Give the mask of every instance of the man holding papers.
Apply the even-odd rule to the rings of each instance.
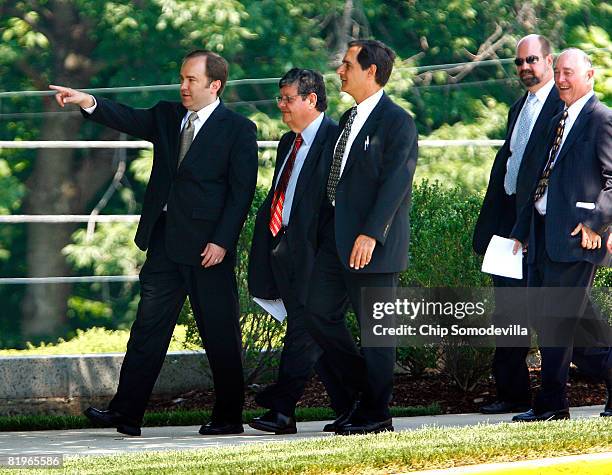
[[[293,68],[279,82],[280,96],[276,98],[283,120],[291,129],[279,141],[274,177],[267,197],[257,214],[249,263],[249,290],[254,297],[269,300],[281,299],[287,312],[287,329],[279,369],[278,381],[257,395],[256,402],[270,410],[262,416],[249,423],[253,428],[279,434],[296,433],[294,411],[321,351],[304,326],[304,306],[312,271],[318,232],[318,211],[323,198],[327,168],[322,156],[329,140],[335,139],[337,125],[323,113],[327,107],[325,87],[322,75],[312,70]]]
[[[507,239],[515,223],[517,212],[528,198],[530,186],[539,171],[543,153],[537,150],[542,147],[549,122],[553,116],[562,110],[563,104],[554,85],[552,65],[553,59],[549,41],[541,35],[530,35],[523,38],[517,43],[515,63],[520,81],[528,91],[510,107],[508,118],[506,141],[497,154],[491,171],[489,183],[473,236],[473,248],[479,254],[484,255],[493,235]],[[531,401],[529,375],[525,359],[529,349],[529,338],[519,347],[497,347],[493,358],[493,372],[496,383],[497,397],[495,401],[482,407],[481,412],[490,414],[526,410]],[[495,324],[503,326],[513,323],[526,325],[526,309],[517,304],[517,298],[508,299],[512,288],[520,289],[526,287],[526,271],[522,277],[518,279],[493,275],[496,297]]]
[[[603,378],[608,390],[608,400],[602,416],[612,416],[612,353],[610,349],[610,329],[608,323],[600,319],[589,302],[589,291],[592,286],[597,266],[609,265],[611,259],[605,247],[612,222],[612,111],[598,100],[593,91],[594,71],[589,57],[582,50],[571,48],[560,54],[554,68],[555,83],[567,108],[553,119],[545,162],[531,188],[530,199],[521,211],[511,236],[517,240],[515,250],[528,241],[529,284],[542,288],[537,303],[536,327],[540,344],[542,385],[532,410],[514,416],[513,421],[526,422],[569,418],[569,404],[566,391],[570,362],[573,358],[581,370]],[[587,347],[576,351],[574,344]]]

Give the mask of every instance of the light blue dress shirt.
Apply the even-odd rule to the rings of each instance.
[[[293,169],[288,183],[283,206],[282,221],[282,226],[288,226],[290,217],[293,200],[299,175],[309,151],[324,117],[324,113],[320,113],[318,117],[311,122],[301,133],[303,141],[297,153]],[[276,188],[293,147],[293,142],[290,149],[286,156],[282,167],[276,179],[275,188]]]

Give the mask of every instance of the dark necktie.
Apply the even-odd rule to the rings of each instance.
[[[181,133],[177,168],[179,167],[186,154],[190,147],[193,141],[194,135],[194,121],[198,118],[198,114],[195,112],[191,112],[185,125]]]
[[[343,156],[346,148],[352,125],[357,113],[357,108],[355,105],[350,111],[349,117],[338,141],[334,154],[327,185],[327,195],[330,203],[334,203],[335,199],[336,189],[339,181]]]
[[[282,227],[282,217],[285,195],[287,188],[295,162],[298,151],[303,141],[301,134],[297,134],[290,154],[284,167],[274,193],[271,208],[271,217],[269,225],[269,228],[273,236],[276,236]]]
[[[564,132],[566,119],[568,114],[566,109],[563,113],[557,128],[556,135],[550,150],[548,160],[538,183],[534,197],[534,202],[537,202],[544,194],[547,188],[550,175],[555,163],[555,160],[559,151]]]

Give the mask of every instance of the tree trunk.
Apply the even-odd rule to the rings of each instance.
[[[96,193],[112,177],[112,151],[104,150],[40,149],[32,168],[32,173],[27,182],[28,190],[23,210],[28,214],[78,214],[86,212],[89,203]],[[53,83],[67,85],[84,85],[89,83],[97,68],[90,59],[95,43],[89,35],[90,31],[87,20],[79,17],[74,3],[64,0],[51,0],[52,9],[43,11],[41,27],[50,42],[54,55],[51,73]],[[22,334],[30,339],[60,335],[67,322],[67,301],[71,291],[71,284],[29,284],[22,303]],[[29,224],[27,230],[27,249],[26,253],[27,275],[33,277],[65,276],[70,274],[70,268],[62,252],[77,224]],[[77,140],[82,118],[72,114],[59,114],[45,121],[40,132],[40,140]],[[22,70],[38,88],[45,88],[49,78],[30,73],[27,60],[21,62]],[[57,112],[59,108],[52,98],[45,98],[44,111]]]

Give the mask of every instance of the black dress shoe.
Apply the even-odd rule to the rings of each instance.
[[[273,410],[269,410],[260,417],[255,417],[248,425],[255,429],[267,432],[272,432],[277,435],[284,434],[295,434],[297,431],[295,418]]]
[[[112,427],[116,428],[118,432],[132,436],[141,436],[141,429],[138,423],[115,411],[111,410],[99,410],[93,407],[89,407],[84,412],[86,417],[97,425],[104,427]]]
[[[355,400],[352,405],[349,409],[343,412],[331,423],[326,424],[323,429],[323,432],[335,432],[343,425],[347,423],[349,419],[353,416],[359,405],[359,400]]]
[[[612,417],[612,392],[608,392],[608,395],[606,403],[604,409],[604,411],[600,413],[601,418],[602,417]]]
[[[612,369],[608,369],[608,374],[605,380],[607,391],[607,400],[605,405],[604,410],[600,415],[602,417],[612,417]]]
[[[516,415],[512,418],[512,422],[527,422],[548,421],[557,420],[570,419],[570,415],[569,410],[566,409],[554,411],[548,411],[537,413],[531,408],[529,411]]]
[[[199,432],[202,435],[221,435],[240,434],[244,432],[244,429],[242,423],[215,422],[212,421],[200,427]]]
[[[495,401],[487,405],[481,406],[480,411],[483,414],[498,414],[516,412],[521,412],[528,411],[530,407],[530,404],[524,403],[518,403],[506,401]]]
[[[349,435],[362,434],[377,433],[389,431],[390,432],[394,431],[391,418],[381,421],[373,421],[361,420],[354,418],[347,423],[338,428],[335,432],[338,435]]]

